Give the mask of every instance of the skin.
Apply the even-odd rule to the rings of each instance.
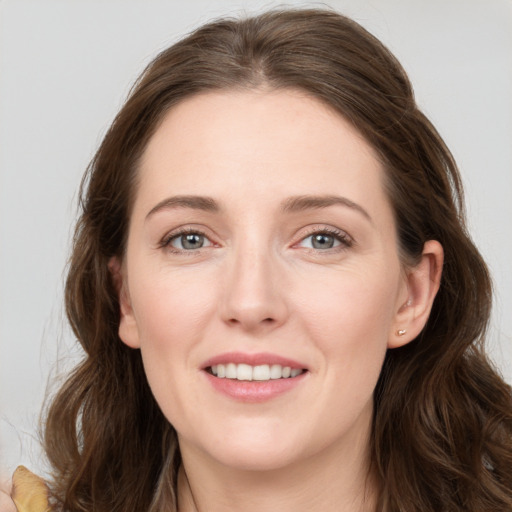
[[[138,188],[131,218],[125,259],[111,261],[111,269],[118,281],[121,309],[120,337],[128,346],[141,351],[150,386],[161,409],[177,430],[183,461],[178,487],[180,511],[268,510],[295,511],[374,510],[378,481],[368,468],[368,454],[374,390],[387,349],[403,345],[416,337],[426,322],[439,282],[442,264],[442,249],[436,241],[427,242],[419,265],[407,269],[400,263],[393,212],[382,186],[384,171],[372,148],[347,121],[320,102],[294,90],[275,91],[209,92],[183,101],[168,113],[147,146],[141,163]],[[295,359],[308,368],[300,383],[285,393],[259,403],[246,403],[215,391],[202,368],[206,360],[219,354],[234,351],[251,354],[264,352]],[[345,197],[345,204],[289,209],[291,196]],[[217,212],[183,204],[161,205],[174,196],[205,196],[216,201]],[[200,248],[184,249],[179,233],[182,228],[198,233]],[[324,246],[313,246],[312,234],[325,233]]]
[[[15,505],[10,496],[12,489],[12,484],[10,480],[5,479],[1,478],[0,481],[0,511],[5,512],[17,512]]]

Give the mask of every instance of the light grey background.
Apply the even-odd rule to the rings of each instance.
[[[76,191],[82,173],[138,73],[156,52],[208,19],[228,13],[254,12],[279,5],[275,2],[231,0],[215,1],[45,0],[0,0],[0,444],[0,466],[9,472],[21,462],[40,472],[44,471],[37,440],[38,415],[46,390],[48,377],[69,368],[78,354],[62,315],[63,275],[75,210]],[[512,274],[509,263],[512,252],[512,0],[338,0],[328,4],[360,22],[390,46],[411,76],[419,103],[446,139],[460,165],[466,186],[470,225],[475,239],[493,271],[496,287],[496,305],[490,339],[492,354],[507,380],[512,383]]]

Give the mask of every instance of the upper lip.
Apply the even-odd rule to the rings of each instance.
[[[209,359],[202,364],[202,369],[205,369],[215,365],[232,363],[237,364],[247,364],[253,366],[268,364],[269,365],[280,365],[284,367],[289,367],[297,369],[308,369],[305,365],[295,360],[274,354],[268,353],[256,353],[252,354],[239,352],[230,352],[217,355]]]

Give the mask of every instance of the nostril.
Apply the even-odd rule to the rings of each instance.
[[[267,317],[260,320],[251,319],[240,319],[235,317],[229,319],[228,322],[231,325],[235,326],[239,325],[243,325],[254,328],[258,325],[262,326],[263,325],[268,325],[270,326],[276,323],[276,319],[272,317]]]

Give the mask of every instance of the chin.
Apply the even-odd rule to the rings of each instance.
[[[253,446],[248,449],[231,449],[226,446],[222,453],[211,454],[216,458],[218,462],[225,466],[239,471],[256,472],[262,472],[277,471],[285,468],[297,462],[300,455],[296,450],[278,448],[278,444],[273,444],[269,446]]]
[[[225,467],[243,471],[273,471],[281,469],[295,463],[304,455],[304,447],[309,445],[308,440],[300,431],[294,431],[289,425],[278,422],[267,422],[255,419],[248,426],[246,421],[224,424],[222,429],[210,429],[208,436],[200,435],[190,437],[183,444],[180,438],[180,448],[185,451],[191,449],[197,453],[198,451],[212,461]]]

